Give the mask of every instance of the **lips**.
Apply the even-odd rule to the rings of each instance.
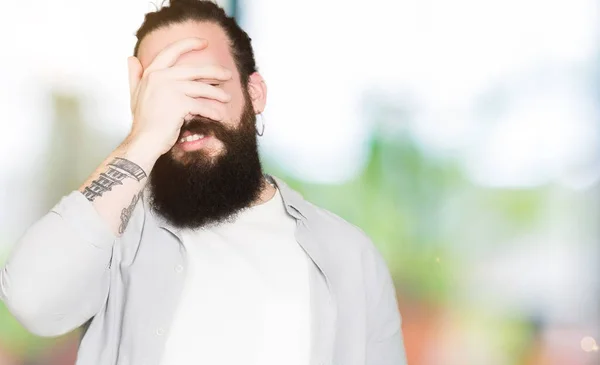
[[[212,138],[223,141],[223,138],[227,139],[228,132],[224,126],[219,123],[213,121],[197,118],[191,120],[183,125],[180,131],[180,135],[178,137],[177,144],[181,145],[182,147],[187,146],[190,148],[195,148],[202,145]]]

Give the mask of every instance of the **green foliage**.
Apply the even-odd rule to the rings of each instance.
[[[10,313],[4,304],[5,303],[0,302],[0,343],[6,348],[10,349],[11,352],[21,358],[26,358],[46,347],[51,340],[46,339],[42,339],[31,334],[22,327]]]

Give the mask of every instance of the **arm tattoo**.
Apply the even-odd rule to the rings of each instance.
[[[138,182],[147,176],[141,167],[131,161],[121,158],[115,158],[112,162],[108,164],[108,171],[103,173],[88,186],[84,190],[84,195],[89,201],[93,201],[98,197],[102,196],[107,191],[111,191],[112,187],[116,185],[122,185],[122,181],[127,178],[132,178],[137,180]]]
[[[127,207],[122,210],[121,215],[121,224],[119,228],[119,234],[123,234],[128,224],[133,211],[141,195],[141,192],[133,197],[131,204]]]

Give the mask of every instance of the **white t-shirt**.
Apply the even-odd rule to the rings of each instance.
[[[183,295],[172,326],[169,332],[162,365],[308,365],[310,350],[310,323],[309,258],[294,238],[296,221],[286,213],[280,194],[278,190],[271,201],[243,210],[235,221],[192,231],[184,231],[182,235],[188,254],[189,268]]]

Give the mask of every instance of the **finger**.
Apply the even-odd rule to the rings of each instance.
[[[232,72],[226,68],[216,65],[207,65],[202,67],[176,66],[164,71],[167,73],[174,79],[179,80],[198,80],[203,79],[208,80],[229,81],[232,77]]]
[[[187,114],[193,115],[197,115],[217,121],[221,121],[223,118],[220,112],[216,108],[212,107],[205,102],[200,101],[195,99],[189,98],[189,101],[187,105]]]
[[[203,82],[193,81],[187,81],[185,82],[180,82],[179,85],[184,93],[188,96],[194,98],[202,98],[215,100],[224,103],[231,101],[231,96],[222,89],[208,84]]]
[[[141,64],[137,58],[132,56],[127,59],[129,80],[130,95],[133,95],[141,79],[143,71]]]
[[[155,58],[145,71],[144,74],[170,67],[174,65],[181,55],[194,50],[201,50],[207,47],[208,43],[205,39],[195,38],[187,38],[173,43],[163,49]]]

